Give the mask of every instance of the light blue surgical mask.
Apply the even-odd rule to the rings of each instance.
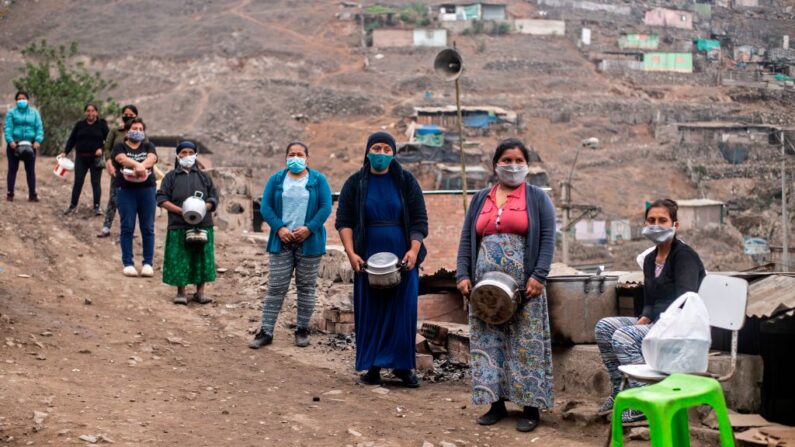
[[[17,107],[20,109],[27,109],[28,105],[29,104],[27,99],[21,99],[16,101]]]
[[[292,173],[297,174],[303,172],[306,168],[306,159],[299,157],[289,157],[286,162],[287,167]]]
[[[374,169],[378,171],[382,171],[387,169],[391,163],[393,156],[391,155],[375,153],[368,153],[367,157],[371,165]]]

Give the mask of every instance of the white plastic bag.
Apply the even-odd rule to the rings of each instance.
[[[699,295],[692,292],[687,292],[675,300],[660,316],[642,342],[642,352],[645,360],[653,369],[667,373],[683,373],[706,372],[708,365],[708,356],[711,343],[710,321],[707,309]]]

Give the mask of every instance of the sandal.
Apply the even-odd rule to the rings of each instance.
[[[205,304],[212,303],[213,299],[208,297],[202,293],[194,293],[192,297],[192,301],[194,301],[200,304]]]
[[[174,297],[173,302],[174,304],[183,305],[187,305],[188,301],[187,296],[183,295],[178,295]]]

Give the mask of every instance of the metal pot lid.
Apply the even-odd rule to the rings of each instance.
[[[367,268],[381,271],[384,270],[393,270],[398,264],[399,260],[397,256],[392,253],[388,252],[381,252],[373,255],[368,258],[367,263]]]
[[[500,282],[510,287],[518,288],[518,284],[513,277],[505,273],[497,271],[491,271],[483,274],[481,281],[490,280]]]

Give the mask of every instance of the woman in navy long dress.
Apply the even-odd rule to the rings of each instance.
[[[356,371],[368,371],[359,378],[363,384],[377,384],[381,382],[381,369],[392,369],[393,373],[405,386],[418,387],[420,382],[413,371],[415,367],[415,341],[419,277],[418,269],[426,254],[423,242],[428,233],[427,212],[420,186],[412,174],[404,170],[394,158],[396,140],[388,133],[378,132],[368,137],[367,152],[362,169],[348,178],[341,191],[335,224],[352,267],[356,273],[354,283],[354,302],[356,345]],[[407,267],[402,273],[399,286],[389,289],[375,289],[370,287],[362,268],[366,259],[378,252],[394,253]]]

